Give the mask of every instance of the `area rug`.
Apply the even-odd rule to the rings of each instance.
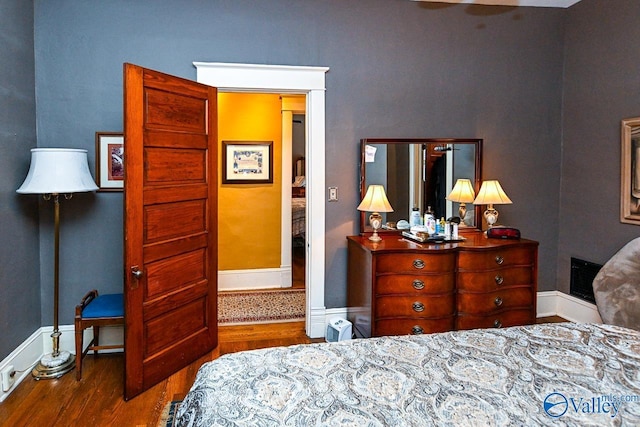
[[[179,407],[182,402],[181,399],[177,401],[173,401],[167,404],[163,410],[160,419],[158,423],[158,427],[174,427],[175,425],[176,418],[175,416]]]
[[[223,325],[228,325],[254,323],[265,323],[299,321],[305,319],[305,289],[280,289],[276,290],[238,291],[219,292],[218,297],[218,324]]]

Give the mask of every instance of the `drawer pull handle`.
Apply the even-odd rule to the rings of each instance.
[[[495,261],[498,265],[502,265],[504,262],[504,258],[501,256],[496,256],[495,259]]]
[[[424,311],[424,304],[420,302],[414,302],[412,306],[413,310],[417,312],[421,312]]]
[[[504,281],[504,278],[502,276],[498,275],[495,276],[495,281],[496,285],[502,285]]]
[[[502,298],[498,297],[496,297],[494,301],[494,304],[499,307],[500,306],[504,303],[503,302]]]
[[[420,290],[424,289],[425,285],[423,281],[419,280],[414,280],[412,284],[413,286],[416,290]]]
[[[502,326],[502,324],[500,320],[498,319],[496,319],[493,324],[495,328],[501,328]]]
[[[417,259],[413,261],[413,266],[417,269],[422,269],[425,267],[425,263],[424,261],[420,259]]]
[[[419,335],[424,333],[424,332],[423,328],[417,325],[416,325],[412,327],[411,333],[414,335]]]

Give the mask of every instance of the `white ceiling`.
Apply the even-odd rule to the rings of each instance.
[[[411,0],[414,1],[420,1],[442,3],[467,4],[499,5],[506,6],[518,6],[541,7],[546,7],[567,8],[579,2],[581,0]]]

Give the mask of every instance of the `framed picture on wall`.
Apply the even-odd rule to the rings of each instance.
[[[273,141],[222,141],[222,184],[256,184],[273,183]]]
[[[621,127],[621,222],[640,225],[640,117],[622,120]]]
[[[112,132],[96,132],[96,177],[99,191],[122,191],[124,187],[124,137],[122,133]]]

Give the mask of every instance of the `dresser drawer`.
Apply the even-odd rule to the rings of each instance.
[[[449,294],[436,296],[423,296],[419,295],[413,296],[384,296],[376,298],[375,315],[376,318],[394,317],[439,317],[451,315],[455,314],[455,295],[452,293]]]
[[[535,322],[535,317],[534,317],[531,309],[517,309],[483,316],[463,314],[459,314],[456,320],[456,325],[457,329],[491,328],[496,326],[496,328],[531,324]]]
[[[462,272],[458,273],[457,280],[458,289],[475,292],[485,292],[498,290],[507,287],[517,285],[528,285],[534,280],[533,275],[533,271],[531,267],[515,267],[485,272]]]
[[[389,254],[379,255],[376,260],[376,273],[385,273],[389,272],[393,273],[408,272],[451,272],[455,271],[455,253],[432,254],[418,253],[413,254],[407,253],[398,253],[396,254]]]
[[[483,293],[458,293],[457,298],[457,305],[458,313],[487,314],[501,310],[517,307],[531,307],[533,304],[533,297],[531,287],[523,287],[521,288],[512,288],[507,290]]]
[[[423,293],[440,293],[453,292],[455,284],[455,274],[451,271],[450,273],[425,275],[403,275],[393,274],[381,275],[377,277],[375,293],[378,295],[390,294]]]
[[[480,252],[460,251],[458,261],[459,270],[468,270],[472,271],[487,270],[503,267],[514,266],[534,265],[535,253],[533,248],[519,247],[507,247],[505,248]]]
[[[394,319],[380,320],[375,322],[375,336],[401,335],[416,335],[429,333],[446,332],[452,330],[455,325],[455,319],[453,315],[442,319]]]

